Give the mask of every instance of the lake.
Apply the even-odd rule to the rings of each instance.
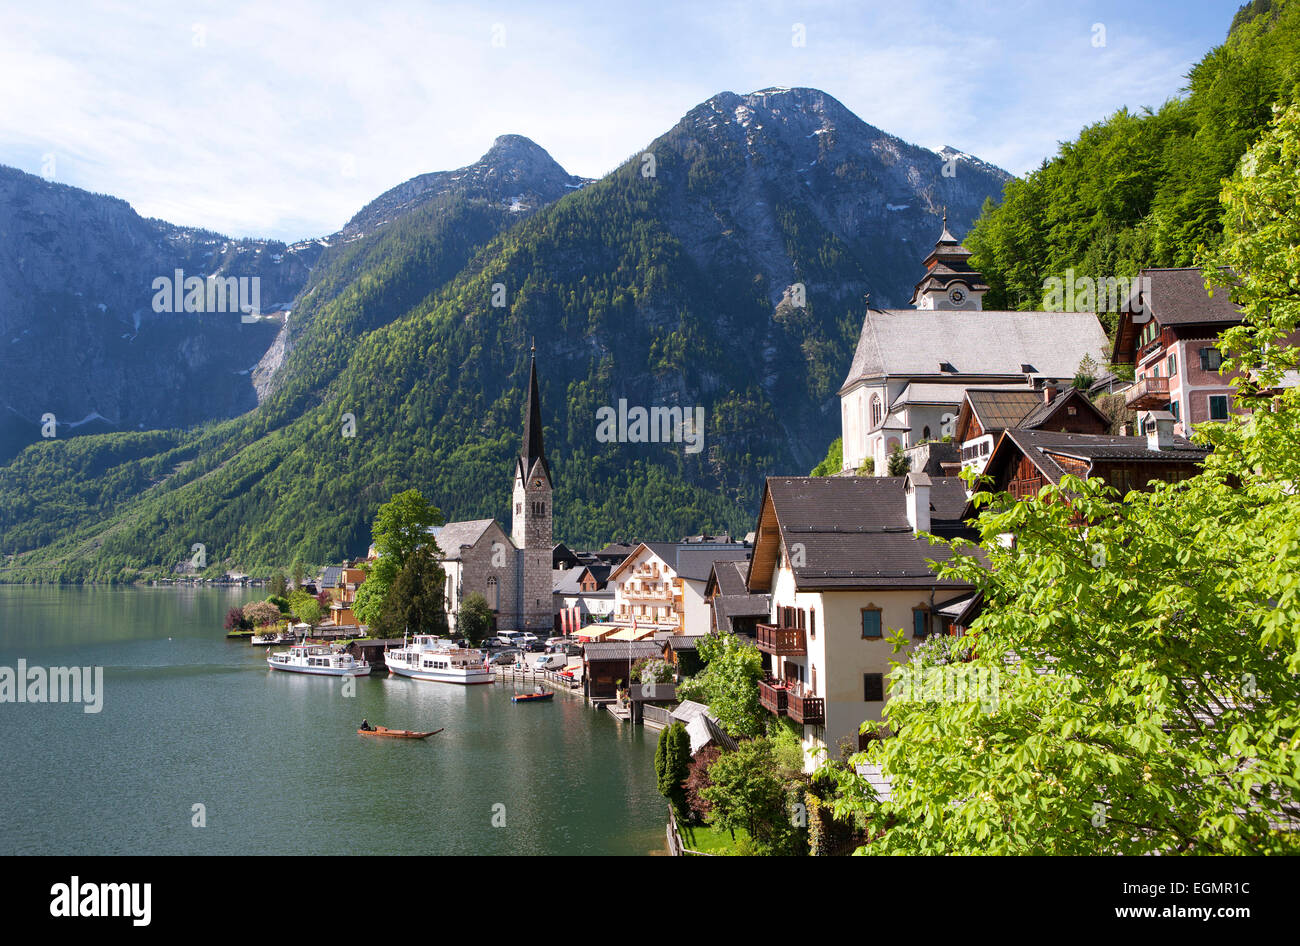
[[[221,626],[227,609],[266,595],[257,588],[73,588],[0,586],[0,666],[103,666],[103,704],[100,713],[84,713],[81,703],[1,703],[0,854],[662,854],[666,804],[656,791],[653,764],[657,732],[628,725],[561,693],[548,703],[514,705],[509,685],[462,687],[379,675],[355,680],[355,696],[344,696],[344,680],[269,671],[265,648],[226,639]],[[375,725],[444,732],[421,741],[371,739],[355,734],[363,716]],[[207,826],[192,825],[200,804]]]

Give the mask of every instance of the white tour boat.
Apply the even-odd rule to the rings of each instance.
[[[385,662],[390,673],[415,679],[462,684],[493,683],[494,675],[486,665],[484,653],[476,649],[461,648],[457,644],[429,635],[416,635],[409,644],[385,652]]]
[[[310,674],[334,676],[357,676],[371,674],[372,666],[364,659],[358,660],[351,654],[332,650],[328,645],[314,644],[296,644],[286,651],[269,654],[266,660],[271,669]]]

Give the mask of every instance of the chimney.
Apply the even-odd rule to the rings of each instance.
[[[1049,404],[1056,398],[1059,389],[1053,384],[1045,384],[1042,389],[1044,402],[1045,404]]]
[[[1174,427],[1176,420],[1171,412],[1165,411],[1153,411],[1148,414],[1145,424],[1145,429],[1148,449],[1154,451],[1168,450],[1174,446]]]
[[[904,486],[908,521],[914,533],[929,532],[931,527],[930,512],[930,497],[931,479],[928,474],[921,472],[909,472],[906,476]]]

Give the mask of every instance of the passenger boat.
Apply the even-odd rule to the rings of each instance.
[[[385,652],[384,659],[390,674],[422,680],[460,684],[483,684],[494,682],[494,675],[485,663],[485,655],[479,650],[460,647],[454,643],[429,635],[416,635],[409,644]]]
[[[516,703],[542,701],[546,701],[552,699],[554,695],[553,691],[516,694],[512,697],[512,702]]]
[[[250,639],[251,644],[259,646],[264,646],[273,645],[281,642],[279,633],[275,631],[271,631],[263,634],[254,634]]]
[[[296,644],[287,651],[268,654],[267,662],[271,669],[309,674],[333,676],[357,676],[370,674],[373,667],[366,661],[357,659],[351,654],[332,650],[328,645],[314,644]]]
[[[424,732],[389,729],[380,725],[372,729],[357,729],[358,735],[410,739],[423,739],[442,732],[443,728],[434,731]]]

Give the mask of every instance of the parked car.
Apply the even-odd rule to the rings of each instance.
[[[496,636],[496,641],[504,646],[518,646],[521,642],[522,632],[512,631],[500,631]]]
[[[542,653],[535,656],[530,660],[530,666],[537,670],[561,670],[567,665],[567,658],[562,655]]]
[[[539,638],[534,634],[527,632],[518,632],[517,642],[523,644],[530,644],[538,642]]]
[[[516,663],[516,660],[522,656],[518,650],[511,649],[509,650],[504,650],[494,655],[489,659],[488,663],[492,665],[508,666]]]

